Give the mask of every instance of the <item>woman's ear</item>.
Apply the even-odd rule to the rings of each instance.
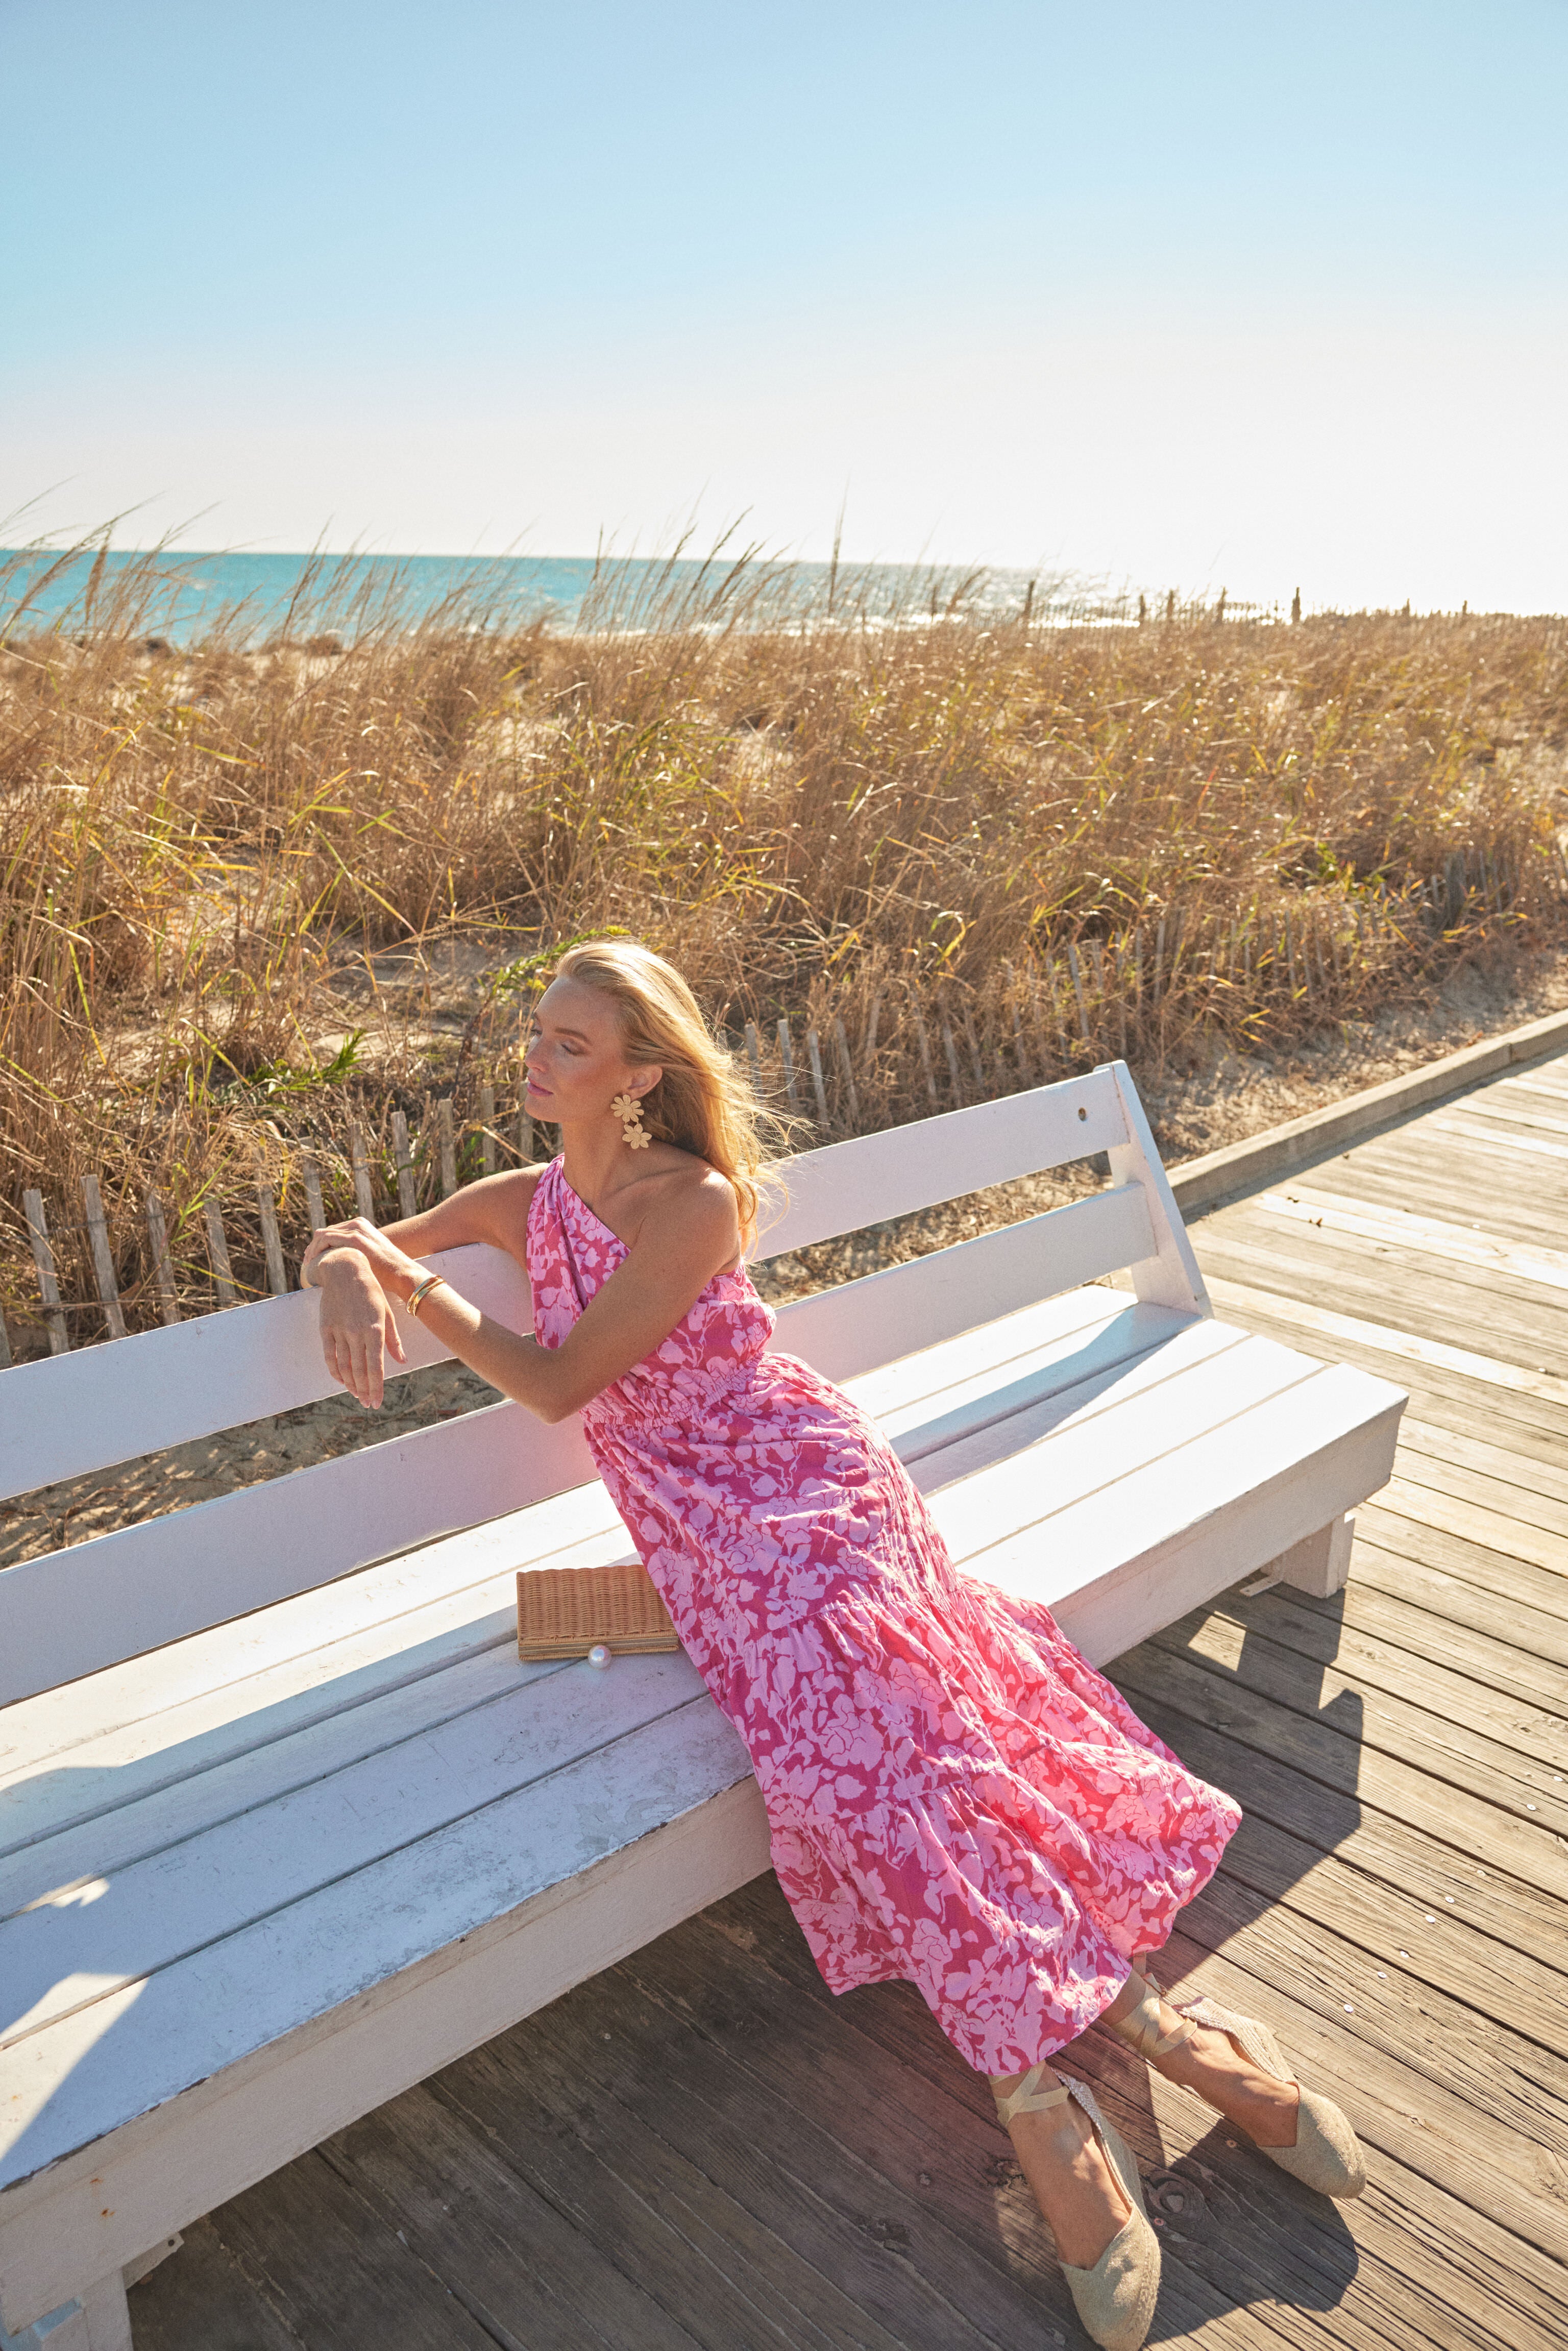
[[[661,1066],[640,1069],[629,1082],[627,1091],[640,1100],[658,1085],[664,1073]]]

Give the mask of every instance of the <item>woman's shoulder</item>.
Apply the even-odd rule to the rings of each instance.
[[[734,1188],[727,1176],[696,1155],[666,1144],[664,1162],[639,1170],[635,1190],[642,1197],[627,1201],[636,1217],[639,1239],[699,1233],[717,1238],[738,1233],[739,1215]]]

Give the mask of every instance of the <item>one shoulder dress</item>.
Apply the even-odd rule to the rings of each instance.
[[[698,1672],[747,1746],[765,1802],[778,1879],[831,1990],[912,1979],[955,2047],[985,2074],[1014,2074],[1049,2056],[1089,2027],[1125,1981],[1133,1957],[1164,1944],[1176,1915],[1208,1880],[1241,1816],[1237,1803],[1191,1773],[1061,1635],[1049,1611],[956,1571],[923,1499],[886,1438],[850,1396],[800,1362],[766,1350],[775,1320],[743,1269],[716,1276],[661,1345],[584,1407],[582,1421],[594,1460]],[[537,1184],[526,1237],[537,1339],[555,1348],[628,1251],[570,1186],[557,1159]]]

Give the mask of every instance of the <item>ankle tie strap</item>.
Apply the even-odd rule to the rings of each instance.
[[[1038,2085],[1046,2067],[1040,2064],[1030,2068],[1014,2090],[1005,2095],[997,2089],[994,2078],[992,2085],[998,2119],[1005,2127],[1019,2114],[1044,2111],[1067,2101],[1071,2094],[1066,2085],[1058,2085],[1041,2093]]]
[[[1107,2021],[1109,2032],[1152,2063],[1192,2039],[1197,2028],[1191,2019],[1181,2017],[1173,2032],[1162,2033],[1159,2020],[1161,1996],[1158,1987],[1134,1964],[1129,1980],[1144,1987],[1137,2004],[1118,2020]]]

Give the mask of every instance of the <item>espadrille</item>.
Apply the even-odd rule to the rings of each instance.
[[[1082,2325],[1101,2351],[1140,2351],[1153,2319],[1160,2281],[1160,2249],[1148,2220],[1136,2164],[1125,2142],[1103,2116],[1088,2085],[1061,2076],[1059,2086],[1042,2092],[1038,2087],[1042,2066],[1030,2067],[1014,2091],[1005,2095],[995,2093],[998,2117],[1005,2126],[1016,2114],[1046,2110],[1072,2099],[1081,2106],[1126,2198],[1130,2216],[1091,2269],[1061,2263]]]
[[[1284,2059],[1272,2032],[1260,2021],[1223,2008],[1207,1998],[1173,2004],[1180,2022],[1168,2035],[1161,2032],[1157,2017],[1162,1992],[1145,1970],[1134,1963],[1133,1975],[1145,1989],[1136,2006],[1108,2029],[1151,2062],[1188,2041],[1198,2027],[1222,2031],[1258,2068],[1276,2080],[1296,2084],[1299,2095],[1295,2144],[1289,2147],[1259,2147],[1257,2150],[1309,2188],[1341,2201],[1359,2197],[1367,2184],[1363,2156],[1353,2127],[1340,2108],[1321,2095],[1305,2088]]]

